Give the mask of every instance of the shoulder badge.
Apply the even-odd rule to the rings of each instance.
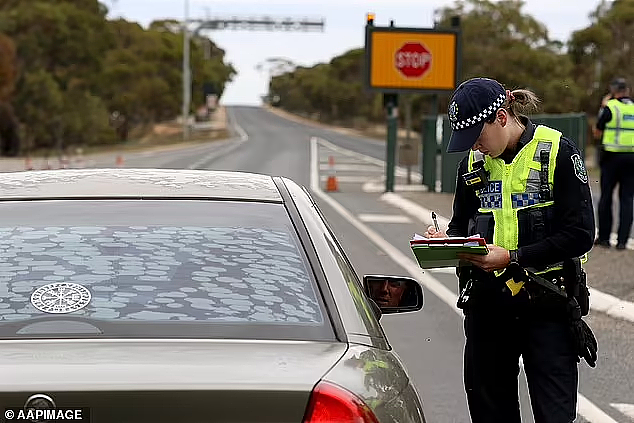
[[[588,183],[588,175],[584,164],[582,159],[579,154],[574,154],[570,157],[573,163],[574,172],[578,179],[584,183]]]

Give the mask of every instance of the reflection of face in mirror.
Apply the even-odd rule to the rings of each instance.
[[[369,285],[370,289],[371,297],[380,307],[397,307],[401,304],[401,300],[407,288],[405,281],[383,280],[376,281],[371,281]]]

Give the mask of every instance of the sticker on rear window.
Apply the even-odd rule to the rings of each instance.
[[[81,309],[88,305],[91,299],[91,293],[87,288],[79,284],[63,282],[58,282],[45,285],[37,289],[31,296],[31,302],[34,307],[43,312],[57,314],[70,313]]]

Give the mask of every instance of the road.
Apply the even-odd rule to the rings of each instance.
[[[229,108],[229,116],[239,125],[235,138],[230,141],[177,149],[133,154],[126,157],[125,167],[150,167],[234,170],[286,176],[307,187],[320,185],[332,170],[328,164],[330,156],[334,158],[341,182],[339,191],[315,196],[331,226],[342,242],[358,275],[373,274],[411,275],[411,262],[408,240],[412,234],[425,230],[421,222],[405,215],[397,208],[382,199],[381,193],[363,192],[361,181],[370,178],[380,179],[383,169],[377,159],[382,160],[385,154],[383,142],[359,138],[286,120],[263,109],[252,107]],[[419,313],[397,316],[384,316],[381,321],[392,345],[404,362],[420,393],[428,420],[432,422],[469,422],[468,413],[462,382],[462,356],[464,341],[461,316],[454,307],[457,284],[455,275],[442,271],[426,272],[427,283],[434,289],[425,289],[425,306]],[[614,319],[599,313],[592,313],[588,320],[596,333],[600,346],[598,368],[592,369],[582,362],[579,389],[581,422],[604,423],[632,423],[634,419],[634,362],[634,323]],[[532,422],[528,396],[522,378],[520,401],[524,422]],[[98,167],[113,165],[114,159],[110,156],[104,156],[93,164]],[[352,216],[352,220],[342,215],[342,210]]]

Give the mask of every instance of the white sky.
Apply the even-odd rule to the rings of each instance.
[[[387,26],[392,19],[397,27],[432,27],[435,9],[453,4],[452,0],[298,0],[294,1],[284,0],[189,0],[189,15],[191,19],[241,17],[260,17],[325,18],[324,32],[286,32],[240,31],[228,30],[206,33],[213,41],[226,51],[226,59],[239,71],[233,82],[227,87],[221,102],[225,104],[260,104],[260,96],[267,92],[268,72],[255,70],[256,66],[271,57],[284,57],[299,65],[308,66],[322,62],[328,62],[334,57],[351,49],[363,47],[366,13],[371,12],[376,14],[375,26]],[[571,1],[543,0],[527,0],[523,10],[547,26],[552,37],[566,42],[573,31],[586,27],[589,23],[588,15],[596,8],[601,0],[574,0],[574,8]],[[110,17],[119,17],[138,22],[145,26],[154,20],[170,18],[180,20],[184,18],[185,0],[102,0],[110,10]]]

